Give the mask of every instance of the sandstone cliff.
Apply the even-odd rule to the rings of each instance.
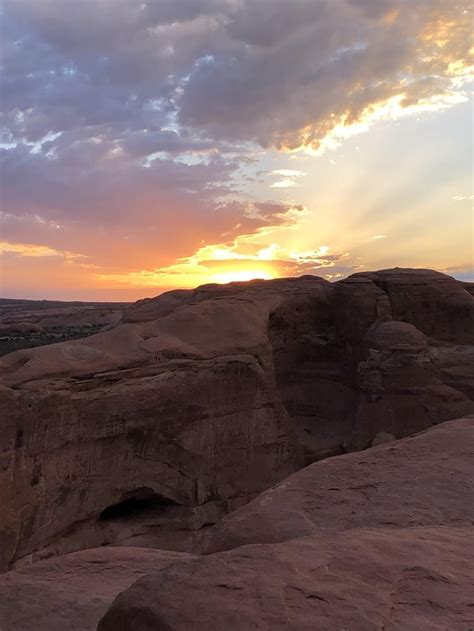
[[[328,456],[365,448],[385,434],[398,438],[474,411],[474,298],[459,281],[428,270],[394,270],[357,274],[334,285],[315,277],[200,287],[196,290],[171,292],[126,308],[121,324],[110,330],[81,340],[20,351],[0,359],[2,439],[0,458],[0,501],[5,508],[0,519],[1,568],[108,542],[193,551],[199,543],[199,531],[304,465]]]
[[[385,629],[393,631],[467,631],[472,628],[473,520],[474,416],[441,424],[414,436],[357,453],[333,457],[302,469],[227,517],[203,536],[202,551],[212,553],[202,557],[177,552],[110,546],[60,556],[0,575],[0,625],[3,631],[94,631],[101,617],[99,631],[143,631],[162,629],[169,631],[252,630],[356,629],[362,631]]]

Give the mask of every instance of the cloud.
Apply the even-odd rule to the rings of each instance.
[[[110,135],[159,131],[167,119],[174,116],[180,125],[211,138],[242,139],[292,147],[303,143],[316,144],[336,127],[358,121],[374,108],[398,95],[406,105],[451,93],[454,81],[466,74],[469,62],[471,7],[468,1],[420,0],[415,4],[400,0],[299,0],[289,3],[266,0],[200,0],[140,2],[131,0],[114,0],[113,7],[104,0],[95,3],[92,20],[89,0],[68,3],[51,0],[5,0],[6,26],[12,35],[5,48],[7,117],[17,131],[23,130],[31,139],[54,129],[106,125]]]
[[[204,129],[215,137],[243,137],[256,140],[265,146],[272,145],[294,148],[306,143],[315,147],[334,129],[366,119],[373,111],[398,96],[402,107],[451,94],[456,80],[465,72],[469,62],[470,32],[469,2],[448,3],[435,0],[421,0],[415,4],[401,1],[357,0],[346,2],[339,0],[283,3],[261,0],[236,3],[237,7],[228,17],[225,28],[230,37],[228,45],[214,51],[208,62],[198,65],[191,74],[180,101],[180,120],[185,124]]]
[[[271,184],[270,187],[278,189],[291,188],[297,187],[298,183],[297,179],[305,175],[305,173],[301,171],[292,169],[279,169],[271,171],[270,176],[276,176],[281,178]]]
[[[281,180],[279,180],[270,185],[271,188],[292,188],[298,186],[297,182],[293,179],[289,178],[285,178]]]
[[[4,96],[2,106],[2,239],[8,243],[81,254],[88,265],[98,266],[103,274],[118,275],[143,270],[169,269],[180,259],[192,257],[206,244],[227,244],[244,235],[260,236],[271,227],[287,227],[307,211],[293,202],[292,207],[242,195],[243,173],[263,148],[295,149],[304,145],[317,152],[334,146],[379,120],[447,106],[464,98],[464,84],[468,76],[471,12],[468,0],[417,0],[295,0],[286,3],[269,0],[108,0],[64,2],[53,0],[3,0],[3,32]],[[303,173],[292,169],[273,170],[272,193],[295,188]],[[284,258],[278,269],[286,274],[303,268]]]
[[[113,276],[113,280],[123,286],[153,287],[158,286],[188,287],[210,282],[220,283],[257,278],[265,278],[300,276],[306,274],[316,274],[332,279],[351,273],[355,268],[349,264],[343,265],[349,256],[347,252],[330,253],[330,247],[325,245],[313,250],[303,251],[281,246],[274,242],[267,244],[268,231],[272,231],[273,235],[287,228],[282,222],[273,224],[270,220],[267,225],[258,229],[254,233],[239,235],[229,242],[205,245],[198,249],[193,255],[179,259],[172,265],[155,269],[130,272]],[[290,207],[283,212],[288,221],[304,220],[304,209],[299,210]],[[273,221],[277,215],[270,211]]]
[[[0,241],[0,255],[13,253],[28,257],[63,257],[67,260],[82,258],[80,254],[64,251],[56,250],[46,246],[18,243],[11,243]]]
[[[271,171],[271,174],[286,177],[300,177],[305,175],[306,174],[302,171],[293,169],[279,169]]]

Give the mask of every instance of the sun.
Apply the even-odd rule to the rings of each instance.
[[[212,281],[220,284],[224,284],[232,282],[247,281],[258,279],[268,280],[273,278],[273,274],[267,270],[236,270],[232,271],[228,271],[215,274],[212,277]]]

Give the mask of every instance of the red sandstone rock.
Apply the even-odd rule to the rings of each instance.
[[[111,330],[80,340],[16,352],[0,360],[2,443],[0,453],[0,498],[4,509],[0,518],[0,567],[82,548],[115,542],[148,542],[178,549],[194,549],[195,532],[306,464],[324,457],[370,446],[376,434],[387,433],[399,438],[440,422],[474,412],[473,298],[463,285],[447,276],[423,270],[388,270],[371,274],[359,274],[334,285],[316,277],[207,286],[190,291],[172,292],[127,308],[122,323]],[[107,513],[109,507],[119,504],[117,512]]]
[[[179,561],[193,559],[190,555],[173,552],[135,548],[100,548],[69,554],[56,559],[41,562],[18,571],[9,572],[0,576],[0,628],[4,631],[93,631],[115,596],[136,580],[147,573],[163,569]]]
[[[246,546],[186,563],[181,563],[141,579],[117,598],[98,626],[98,631],[206,631],[224,629],[228,631],[306,631],[323,630],[378,631],[383,628],[392,631],[468,631],[472,628],[472,577],[474,569],[472,528],[425,528],[354,530],[332,534],[320,533],[279,544]]]
[[[412,437],[378,446],[362,452],[339,456],[315,463],[294,474],[226,517],[213,528],[206,531],[202,536],[201,551],[208,553],[221,551],[252,543],[274,543],[309,535],[320,530],[331,532],[356,528],[404,528],[426,526],[471,526],[474,522],[473,482],[474,470],[474,415],[467,418],[444,423]]]
[[[473,623],[472,578],[474,571],[474,540],[473,531],[474,417],[446,423],[410,438],[376,447],[362,453],[339,456],[309,466],[230,515],[207,533],[208,552],[232,548],[148,575],[118,596],[98,626],[98,631],[176,631],[222,629],[239,631],[266,630],[298,631],[326,629],[413,631],[471,631]]]
[[[411,323],[428,336],[447,341],[470,344],[474,343],[474,309],[470,294],[464,284],[446,275],[429,270],[415,270],[397,268],[376,272],[359,273],[349,278],[348,283],[352,279],[369,278],[374,284],[385,292],[389,299],[391,315],[394,319]]]
[[[98,631],[180,631],[276,629],[286,630],[335,629],[411,631],[451,630],[468,631],[472,628],[472,575],[474,571],[474,555],[472,493],[474,438],[474,417],[447,422],[418,435],[359,453],[336,457],[308,466],[225,519],[221,526],[208,531],[209,550],[237,546],[232,550],[193,559],[190,555],[137,548],[101,548],[50,559],[0,576],[0,628],[4,631],[91,631],[117,593],[123,589],[103,617]],[[132,580],[147,574],[130,587]]]

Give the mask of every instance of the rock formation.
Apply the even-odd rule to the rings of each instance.
[[[200,531],[299,468],[322,458],[368,447],[380,433],[399,438],[474,411],[474,299],[464,285],[447,276],[428,270],[396,270],[358,274],[333,285],[317,277],[205,286],[191,291],[171,292],[126,308],[121,322],[112,329],[84,339],[15,352],[0,359],[2,442],[0,456],[0,568],[4,569],[57,554],[108,543],[149,546],[188,551],[197,549]]]
[[[166,570],[143,578],[119,596],[98,627],[98,631],[205,631],[223,629],[230,631],[313,631],[317,629],[349,629],[353,631],[378,631],[383,628],[398,631],[467,631],[472,628],[472,578],[474,567],[471,551],[474,543],[471,530],[458,528],[449,533],[443,528],[420,528],[401,530],[355,530],[334,534],[319,534],[278,544],[247,546],[192,562],[175,565]]]
[[[343,629],[358,631],[433,631],[468,631],[473,628],[472,578],[474,571],[474,540],[473,531],[474,417],[449,422],[410,438],[376,447],[361,453],[339,456],[308,466],[225,519],[225,525],[211,529],[208,538],[213,549],[235,548],[190,561],[180,562],[142,578],[118,596],[98,627],[98,631],[175,631],[225,629],[229,631]]]
[[[474,571],[473,532],[474,416],[441,424],[414,436],[357,453],[338,456],[307,466],[230,515],[202,537],[203,556],[133,547],[106,547],[70,553],[0,575],[0,628],[4,631],[92,631],[98,627],[99,631],[186,631],[274,629],[290,630],[335,629],[418,631],[444,630],[469,631],[472,627],[472,575]]]
[[[474,468],[474,415],[466,418],[443,423],[409,438],[384,444],[364,451],[331,458],[315,463],[297,472],[226,517],[201,536],[201,552],[208,554],[256,543],[275,543],[310,535],[318,531],[335,532],[352,529],[379,528],[396,529],[443,526],[468,527],[474,524],[474,485],[472,476]]]

